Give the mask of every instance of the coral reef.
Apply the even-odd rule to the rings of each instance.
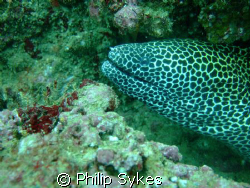
[[[250,23],[249,19],[250,15],[249,9],[250,3],[246,1],[239,1],[241,2],[233,1],[229,1],[217,0],[213,3],[209,4],[202,3],[204,4],[199,4],[202,8],[199,15],[199,21],[202,25],[206,31],[208,40],[214,43],[220,43],[222,42],[227,43],[231,43],[237,40],[241,40],[245,41],[250,39]],[[233,14],[231,13],[237,8],[237,13]]]
[[[61,97],[68,92],[72,92],[75,83],[80,82],[83,78],[98,79],[102,76],[98,74],[99,66],[99,61],[105,58],[109,47],[113,45],[115,40],[111,31],[107,25],[109,23],[101,20],[101,22],[93,18],[89,17],[88,12],[82,10],[88,8],[85,3],[78,5],[77,10],[72,13],[67,6],[60,5],[56,7],[48,1],[39,2],[29,1],[16,2],[15,0],[8,9],[5,2],[0,8],[0,13],[7,17],[1,16],[0,25],[0,47],[2,52],[0,55],[1,84],[2,94],[1,102],[2,100],[8,109],[14,109],[17,105],[21,107],[33,106],[33,104],[51,106]],[[12,18],[15,14],[21,14],[16,17]],[[13,45],[13,49],[7,47]]]
[[[141,22],[142,22],[140,30],[143,34],[159,38],[164,37],[169,37],[172,32],[173,22],[174,22],[172,18],[170,16],[174,8],[173,4],[172,3],[174,2],[170,2],[169,1],[170,5],[162,4],[162,6],[156,6],[151,3],[147,4],[143,9],[143,17]]]
[[[189,168],[196,172],[189,180],[186,175],[172,174],[165,164],[176,166],[177,161],[198,166],[205,164],[212,167],[215,172],[228,178],[249,183],[249,167],[223,145],[182,129],[168,120],[153,113],[141,103],[125,96],[117,90],[118,98],[109,87],[107,90],[100,89],[101,84],[90,86],[86,78],[110,85],[99,71],[100,64],[107,58],[109,47],[124,43],[148,41],[158,38],[181,37],[197,38],[215,43],[222,42],[230,43],[246,41],[249,46],[249,1],[217,0],[213,1],[153,0],[90,0],[86,1],[72,0],[54,0],[44,1],[24,0],[20,1],[6,0],[0,0],[0,132],[1,166],[0,170],[2,187],[42,186],[51,185],[58,186],[55,180],[58,174],[69,169],[69,173],[84,172],[88,170],[93,175],[98,171],[113,178],[116,183],[120,180],[117,176],[118,171],[127,171],[134,176],[137,169],[140,173],[153,176],[165,174],[164,184],[174,187],[189,187],[207,184],[211,186],[216,186],[215,181],[226,184],[232,182],[219,177],[211,171],[207,174],[197,167],[183,166],[183,172],[187,172]],[[126,148],[120,150],[117,146],[124,147],[130,146],[130,151],[134,153],[135,157],[128,153]],[[124,9],[137,10],[126,17]],[[73,92],[77,92],[78,100],[72,100]],[[22,109],[23,113],[19,118],[17,109]],[[176,147],[167,145],[177,145],[182,154],[182,158]],[[73,125],[74,121],[83,123],[79,126]],[[119,105],[118,114],[112,111]],[[118,163],[119,158],[127,162]],[[117,23],[119,14],[122,22]],[[121,134],[113,132],[121,129]],[[99,87],[100,93],[94,94]],[[135,166],[128,166],[129,161]],[[130,136],[132,144],[128,143]],[[156,142],[167,143],[162,145]],[[104,96],[108,101],[103,101]],[[93,134],[88,136],[86,132]],[[84,97],[85,93],[89,98]]]
[[[26,133],[40,133],[47,134],[51,132],[58,120],[59,114],[62,112],[72,111],[70,110],[76,105],[78,106],[73,110],[83,113],[90,113],[94,111],[114,110],[119,104],[119,102],[113,91],[104,85],[102,84],[98,84],[85,78],[80,86],[80,93],[75,91],[66,97],[68,98],[63,99],[60,105],[46,106],[36,106],[24,108],[18,108],[18,114],[23,124],[22,128],[28,132]],[[100,97],[104,97],[105,101],[104,103],[100,103]],[[89,109],[88,107],[89,106],[93,109]],[[91,87],[87,85],[92,84]],[[77,104],[76,104],[75,100],[77,100]]]
[[[174,6],[172,5],[176,2],[167,2],[167,5],[164,3],[155,4],[151,3],[144,4],[140,6],[137,1],[129,1],[114,14],[114,22],[115,26],[119,29],[119,31],[122,35],[129,34],[136,35],[139,33],[143,33],[143,34],[159,38],[160,37],[167,37],[172,31],[173,20],[169,16],[173,10]]]
[[[141,18],[142,14],[140,7],[139,7],[135,4],[131,2],[128,2],[130,3],[119,10],[119,11],[115,13],[114,17],[114,21],[117,26],[123,34],[127,32],[132,33],[138,31],[139,27],[139,22]]]
[[[22,187],[26,186],[47,187],[53,187],[58,186],[58,182],[63,184],[60,173],[67,173],[67,177],[71,177],[70,185],[75,186],[79,185],[83,187],[90,186],[96,186],[115,187],[123,187],[120,185],[139,187],[149,186],[156,187],[160,186],[165,187],[244,187],[250,187],[248,184],[238,183],[222,178],[215,174],[211,168],[207,166],[197,167],[180,163],[182,157],[176,146],[170,146],[156,142],[146,140],[144,133],[134,130],[126,125],[124,118],[115,112],[109,111],[109,107],[113,100],[117,103],[115,94],[110,87],[100,83],[88,83],[88,84],[76,90],[80,97],[72,102],[72,110],[65,112],[61,112],[59,116],[59,121],[52,131],[45,135],[38,133],[33,133],[16,138],[17,142],[1,152],[0,175],[0,183],[6,187]],[[17,130],[16,122],[20,122],[16,112],[5,111],[1,113],[1,121],[13,128]],[[92,180],[84,180],[83,176],[90,176],[95,177],[100,176],[104,178],[102,183]],[[12,142],[11,139],[1,140],[4,143]],[[93,96],[100,96],[98,99],[93,101]]]
[[[18,140],[15,139],[20,136],[22,134],[22,130],[20,126],[17,125],[21,124],[21,120],[16,110],[11,111],[7,109],[0,112],[0,151],[4,149],[5,148],[12,147],[13,143]]]

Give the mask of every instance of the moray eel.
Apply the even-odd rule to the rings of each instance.
[[[103,63],[101,68],[103,73],[113,82],[118,86],[121,91],[144,102],[154,109],[160,114],[180,124],[204,135],[209,135],[228,144],[238,151],[248,160],[250,159],[250,53],[250,48],[240,48],[235,46],[212,44],[205,42],[188,39],[172,39],[168,40],[143,43],[136,43],[119,45],[111,48],[108,57],[110,59]]]

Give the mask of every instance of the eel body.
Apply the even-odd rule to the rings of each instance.
[[[102,72],[113,82],[118,86],[121,91],[144,102],[159,113],[180,124],[202,134],[211,136],[228,144],[238,151],[248,160],[250,159],[250,48],[241,48],[234,46],[213,44],[189,39],[171,39],[169,40],[159,41],[144,43],[139,43],[125,44],[113,47],[108,54],[108,60],[103,63],[102,68]]]

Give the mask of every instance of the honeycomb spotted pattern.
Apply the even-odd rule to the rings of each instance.
[[[102,72],[113,82],[118,86],[121,91],[146,103],[152,108],[168,118],[190,128],[195,131],[205,135],[209,135],[228,144],[238,151],[248,160],[250,159],[250,53],[250,48],[240,48],[235,46],[212,44],[205,42],[188,39],[171,39],[169,40],[159,41],[144,43],[139,43],[125,44],[113,47],[108,54],[109,60],[105,61],[102,66]]]

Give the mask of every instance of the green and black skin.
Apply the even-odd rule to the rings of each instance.
[[[235,46],[212,44],[205,42],[188,39],[171,39],[169,40],[141,43],[124,44],[118,46],[112,47],[108,55],[109,60],[105,61],[102,66],[102,72],[113,82],[118,86],[121,91],[144,102],[161,114],[170,119],[182,125],[202,134],[211,136],[228,144],[238,151],[248,160],[250,159],[250,48],[240,48]]]

